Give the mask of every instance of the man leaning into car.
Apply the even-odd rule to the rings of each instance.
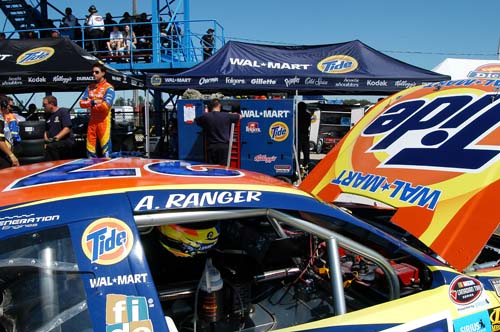
[[[72,124],[69,112],[66,108],[59,108],[56,97],[52,96],[48,96],[43,99],[43,107],[49,115],[46,121],[46,129],[44,134],[45,150],[45,160],[50,161],[65,159],[70,157],[70,153],[74,145],[74,141],[72,129]]]

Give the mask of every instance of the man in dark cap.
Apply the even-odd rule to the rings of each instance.
[[[214,30],[215,29],[209,28],[206,33],[201,39],[201,44],[203,48],[203,60],[205,60],[209,58],[212,54],[214,46],[214,34],[213,36]]]

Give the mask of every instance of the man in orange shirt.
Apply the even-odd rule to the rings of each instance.
[[[87,154],[89,158],[97,158],[97,143],[98,141],[103,157],[109,158],[111,153],[111,110],[115,96],[114,87],[106,81],[105,77],[106,71],[106,67],[100,63],[95,63],[92,68],[93,76],[97,83],[90,84],[85,91],[80,100],[80,107],[90,109],[90,116],[87,133],[87,140],[86,142]]]

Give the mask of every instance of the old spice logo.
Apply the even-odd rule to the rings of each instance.
[[[277,158],[276,156],[268,156],[263,154],[259,154],[254,157],[254,161],[257,162],[265,162],[266,164],[274,162]]]

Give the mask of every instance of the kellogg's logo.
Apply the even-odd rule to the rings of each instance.
[[[272,140],[279,142],[286,140],[289,134],[289,129],[287,125],[283,122],[274,122],[269,128],[269,134]]]
[[[19,56],[16,61],[16,64],[26,66],[31,65],[42,62],[49,59],[55,52],[54,48],[48,47],[41,47],[32,49],[25,52],[20,55]]]
[[[105,265],[111,265],[119,262],[128,256],[132,248],[134,240],[133,234],[130,228],[123,221],[113,218],[102,218],[95,221],[88,226],[83,233],[81,242],[82,248],[86,256],[94,263]]]
[[[158,75],[153,75],[150,80],[151,84],[151,85],[156,86],[158,86],[162,84],[162,78]]]
[[[480,66],[474,70],[468,73],[467,77],[476,78],[495,79],[499,79],[500,77],[500,63],[496,64],[494,63],[490,63],[492,64],[488,64]]]
[[[318,70],[324,73],[333,74],[338,74],[350,72],[356,70],[358,66],[357,60],[352,57],[345,55],[335,55],[326,58],[320,61],[317,65]]]

